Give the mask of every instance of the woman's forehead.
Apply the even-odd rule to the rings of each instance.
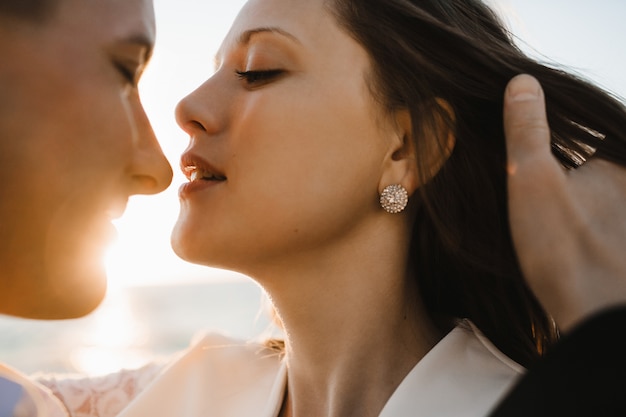
[[[216,57],[216,62],[220,62],[220,58],[230,50],[246,43],[252,35],[259,33],[270,33],[286,37],[306,48],[316,49],[316,45],[326,44],[330,46],[337,44],[338,39],[346,36],[336,22],[335,18],[328,11],[325,0],[249,0],[241,10],[223,41]]]

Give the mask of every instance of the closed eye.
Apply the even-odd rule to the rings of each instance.
[[[138,81],[138,73],[137,69],[131,69],[129,64],[118,62],[114,62],[115,67],[127,82],[133,87],[137,87]],[[131,64],[135,67],[138,66],[135,64]]]
[[[270,70],[264,70],[242,71],[235,71],[238,78],[244,81],[247,85],[252,86],[260,85],[273,79],[284,73],[284,71],[280,69],[272,69]]]

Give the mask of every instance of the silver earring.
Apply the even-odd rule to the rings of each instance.
[[[398,184],[394,184],[388,186],[384,188],[380,196],[380,204],[384,210],[388,212],[393,214],[402,212],[406,207],[408,203],[408,192],[402,185]]]

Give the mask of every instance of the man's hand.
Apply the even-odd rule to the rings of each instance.
[[[546,118],[543,92],[537,80],[527,75],[520,75],[511,80],[506,90],[504,104],[504,121],[508,158],[508,184],[510,220],[514,244],[526,281],[548,313],[552,315],[563,331],[567,331],[576,323],[594,313],[614,305],[626,304],[626,168],[593,157],[577,170],[566,171],[551,154],[550,133]]]

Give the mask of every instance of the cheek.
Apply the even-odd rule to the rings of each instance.
[[[259,104],[256,112],[249,112],[239,125],[241,130],[234,136],[240,139],[236,144],[235,173],[242,178],[241,182],[233,181],[233,186],[238,196],[246,200],[238,206],[243,210],[252,211],[242,216],[257,219],[261,216],[266,224],[271,224],[276,230],[283,228],[287,234],[297,230],[319,230],[324,227],[338,227],[339,223],[354,221],[353,216],[370,211],[377,198],[378,181],[383,157],[382,139],[375,136],[365,109],[354,108],[349,101],[341,102],[314,97],[309,100],[293,100],[280,107],[270,102]],[[263,224],[256,223],[249,227],[264,228]]]
[[[242,260],[265,259],[273,254],[278,256],[307,247],[313,247],[321,241],[343,233],[377,209],[377,192],[384,152],[383,140],[377,135],[363,97],[345,97],[340,101],[337,95],[308,94],[305,101],[300,91],[296,96],[290,91],[283,95],[274,91],[247,97],[234,112],[217,159],[224,157],[229,180],[222,189],[217,189],[191,202],[183,202],[180,218],[173,235],[173,244],[178,254],[188,260],[224,267],[240,267]]]
[[[101,246],[108,238],[109,230],[102,230],[106,210],[127,192],[127,169],[132,156],[132,135],[119,97],[112,91],[98,91],[95,85],[88,90],[76,90],[74,95],[64,97],[67,114],[59,114],[49,120],[45,143],[39,151],[47,156],[39,174],[50,181],[36,181],[33,195],[45,198],[50,239],[58,239],[63,242],[66,250],[75,252],[91,245]]]
[[[377,129],[372,122],[372,110],[364,104],[368,102],[359,91],[347,91],[343,97],[333,94],[326,94],[322,92],[317,94],[309,93],[306,100],[292,94],[286,94],[279,97],[267,96],[251,102],[235,124],[234,141],[237,168],[243,172],[254,172],[259,179],[267,177],[268,185],[308,189],[312,195],[321,195],[330,191],[344,192],[340,189],[361,180],[364,187],[376,179],[385,152],[383,140],[376,135]]]
[[[75,95],[68,99],[68,106],[74,106],[71,116],[65,118],[65,124],[56,124],[60,127],[56,135],[65,145],[71,156],[76,172],[99,172],[101,176],[112,175],[120,175],[120,170],[129,164],[133,155],[132,150],[137,133],[137,129],[133,122],[133,101],[125,95],[119,86],[103,85],[99,89],[93,85],[87,85],[77,91]]]

